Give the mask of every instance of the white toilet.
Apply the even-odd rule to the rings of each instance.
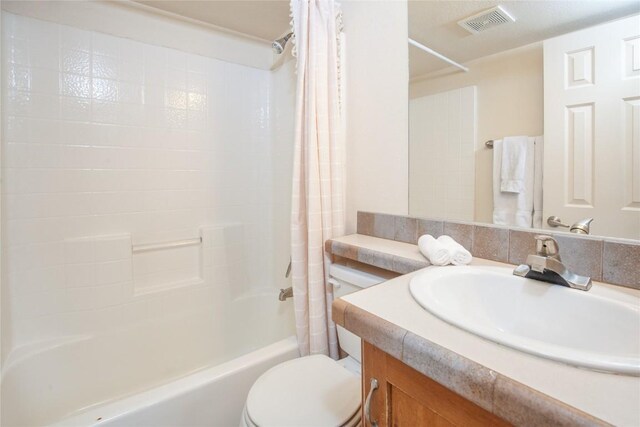
[[[262,427],[275,426],[279,427],[336,426],[361,426],[361,392],[360,387],[361,365],[361,340],[350,332],[338,326],[339,345],[349,356],[337,361],[323,355],[317,355],[298,358],[280,364],[270,369],[258,378],[249,392],[240,424],[241,427]],[[376,269],[358,270],[345,265],[333,264],[330,268],[331,282],[334,286],[334,294],[336,298],[379,283],[391,276]]]

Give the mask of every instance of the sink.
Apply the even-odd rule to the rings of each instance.
[[[640,297],[596,284],[587,292],[514,276],[511,268],[495,267],[450,266],[429,268],[411,280],[410,291],[415,300],[430,313],[451,324],[481,337],[526,353],[583,368],[619,374],[640,376]]]

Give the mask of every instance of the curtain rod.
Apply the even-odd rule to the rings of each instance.
[[[430,48],[414,40],[415,39],[408,38],[408,42],[412,45],[440,59],[456,67],[465,72],[469,72],[469,68],[462,65],[437,52]]]

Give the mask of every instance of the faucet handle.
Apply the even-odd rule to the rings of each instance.
[[[553,258],[560,261],[559,248],[558,242],[552,237],[548,235],[535,235],[536,243],[536,255],[546,257]]]
[[[594,218],[587,218],[577,222],[570,227],[570,231],[574,233],[581,234],[589,234],[590,232],[590,225]]]

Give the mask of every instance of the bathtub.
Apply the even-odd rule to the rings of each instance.
[[[182,426],[188,427],[203,426],[238,426],[247,395],[251,386],[258,377],[268,369],[277,364],[299,356],[296,337],[290,337],[233,360],[214,367],[197,372],[169,383],[124,399],[88,409],[51,425],[56,427],[69,426],[103,426],[114,427],[127,426],[171,427]]]
[[[276,295],[270,292],[237,299],[224,305],[228,312],[220,317],[220,307],[182,313],[151,322],[128,323],[126,327],[95,335],[65,337],[24,347],[12,353],[3,367],[2,378],[2,426],[163,426],[237,426],[250,387],[259,375],[274,365],[298,356],[291,304],[278,302]]]

